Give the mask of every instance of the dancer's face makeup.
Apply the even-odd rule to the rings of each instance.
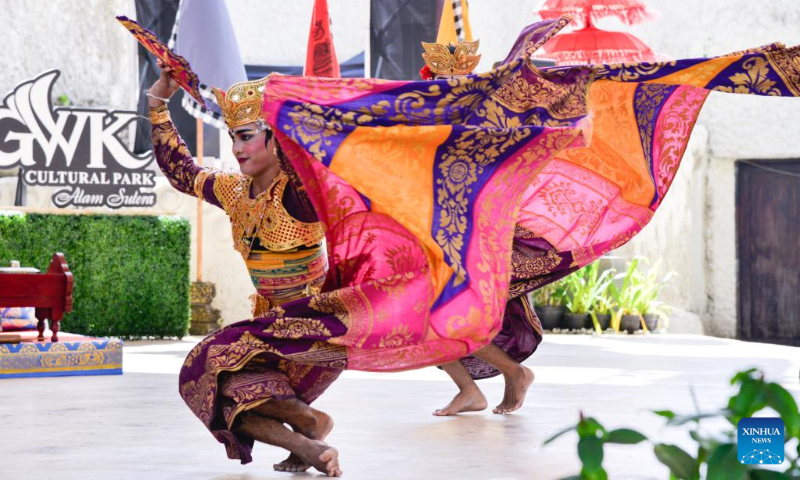
[[[278,161],[273,153],[274,147],[273,145],[274,139],[270,130],[266,130],[259,132],[255,123],[249,123],[229,130],[229,134],[233,142],[232,148],[232,152],[239,164],[241,172],[247,175],[255,177],[262,173],[269,167]]]

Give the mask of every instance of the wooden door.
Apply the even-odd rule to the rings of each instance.
[[[738,265],[738,337],[745,340],[794,345],[800,345],[800,160],[750,160],[737,162],[736,208]]]

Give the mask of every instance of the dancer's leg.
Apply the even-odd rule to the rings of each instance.
[[[324,440],[333,428],[333,419],[323,412],[312,408],[300,400],[296,399],[273,400],[255,407],[252,412],[290,425],[294,431],[303,435],[311,440]],[[305,471],[311,466],[293,452],[288,458],[272,466],[276,471],[298,472]]]
[[[241,415],[241,424],[236,431],[262,442],[284,448],[296,455],[304,462],[311,465],[318,470],[330,476],[337,477],[342,475],[338,462],[338,451],[334,448],[321,441],[310,439],[299,433],[289,430],[280,421],[251,412],[246,412]]]
[[[493,409],[493,413],[502,414],[513,412],[521,407],[524,401],[527,391],[534,380],[534,373],[528,368],[523,366],[516,361],[494,343],[490,344],[474,352],[473,355],[489,363],[499,370],[503,374],[505,381],[505,389],[503,401]]]
[[[453,379],[459,389],[459,392],[448,405],[441,409],[436,410],[432,415],[441,416],[446,416],[455,415],[462,412],[477,411],[485,409],[488,405],[485,397],[460,361],[455,361],[441,366],[444,371]]]

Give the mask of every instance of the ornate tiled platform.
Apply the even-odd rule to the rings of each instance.
[[[112,375],[122,375],[122,353],[123,341],[116,339],[102,339],[60,332],[58,342],[36,341],[37,331],[13,332],[22,336],[22,342],[15,344],[0,344],[0,379],[7,378],[61,376]],[[45,333],[45,338],[49,339],[51,334]]]

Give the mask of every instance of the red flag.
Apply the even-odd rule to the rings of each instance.
[[[306,65],[305,63],[304,75],[309,76],[313,76],[337,78],[341,76],[340,69],[335,52],[330,27],[330,19],[328,11],[327,0],[315,0],[308,43]]]

